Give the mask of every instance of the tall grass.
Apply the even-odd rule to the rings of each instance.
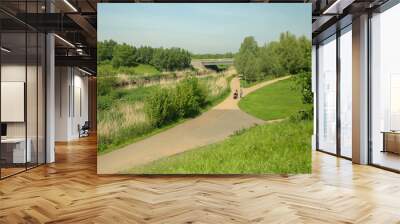
[[[108,91],[103,91],[99,90],[98,99],[98,153],[103,154],[112,151],[121,147],[158,132],[175,124],[180,122],[180,119],[155,127],[145,112],[145,101],[151,94],[163,88],[174,88],[180,81],[175,82],[161,83],[157,85],[149,86],[143,86],[135,88],[125,88],[117,86],[108,86]],[[199,84],[205,87],[207,93],[206,104],[203,108],[208,108],[227,96],[229,92],[229,81],[227,76],[216,76],[198,79]]]

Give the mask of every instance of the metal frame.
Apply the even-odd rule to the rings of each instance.
[[[351,158],[341,155],[340,136],[341,131],[340,120],[340,77],[341,73],[340,68],[340,36],[342,35],[341,31],[351,24],[351,23],[343,27],[336,26],[336,33],[330,35],[326,35],[322,38],[323,35],[316,37],[318,40],[316,44],[316,88],[316,150],[327,154],[346,159],[351,160],[353,159]],[[319,44],[329,38],[336,34],[336,45],[337,49],[336,53],[337,55],[336,68],[337,78],[336,82],[337,86],[336,101],[337,105],[336,112],[337,112],[336,117],[337,126],[336,135],[336,145],[337,147],[336,154],[319,149],[319,120],[318,116],[319,106],[318,100],[319,96],[319,69],[318,52]],[[387,10],[400,3],[400,0],[389,0],[380,6],[366,11],[368,13],[367,44],[368,49],[367,60],[367,64],[368,68],[367,71],[368,93],[367,97],[368,105],[367,104],[368,110],[368,122],[367,126],[368,130],[368,165],[396,173],[400,173],[400,170],[399,170],[373,163],[372,121],[372,60],[372,29],[371,25],[372,13],[381,13]],[[339,20],[337,23],[341,22]]]
[[[44,33],[37,30],[25,23],[24,24],[25,30],[20,33],[25,34],[25,68],[24,101],[25,138],[25,169],[11,174],[3,177],[2,169],[0,166],[0,180],[8,178],[26,171],[40,166],[47,163],[47,100],[47,38],[47,33]],[[27,115],[28,115],[27,108],[27,95],[28,67],[28,35],[30,29],[36,34],[36,99],[36,153],[36,162],[31,164],[33,166],[28,167],[27,157],[27,153],[26,153],[28,145],[27,144],[28,127],[27,120],[28,122]],[[43,101],[44,115],[42,122],[44,123],[44,134],[43,138],[44,144],[42,147],[44,147],[43,163],[39,163],[39,67],[39,32],[44,34],[42,42],[44,49],[41,53],[43,53],[44,67],[42,70],[42,81],[44,84],[44,97]],[[0,83],[1,81],[1,76],[2,58],[0,53]],[[0,45],[1,43],[1,38],[3,32],[0,32]],[[27,10],[27,6],[25,3],[25,11]],[[0,145],[0,156],[1,154],[1,143]],[[40,1],[36,0],[36,4]],[[36,8],[38,12],[38,4]],[[25,13],[25,18],[27,15]],[[25,0],[26,4],[27,0]],[[18,33],[17,31],[14,33]],[[1,114],[0,119],[1,121]],[[47,6],[46,9],[47,12]],[[0,89],[1,90],[1,84]],[[0,92],[1,97],[1,91]]]
[[[351,161],[352,158],[342,155],[341,150],[341,132],[340,101],[340,94],[341,68],[340,61],[341,63],[340,50],[340,37],[345,33],[341,32],[353,23],[350,23],[342,27],[338,25],[340,24],[335,24],[336,32],[326,37],[318,42],[316,49],[316,151],[322,152],[331,155],[341,158],[346,159]],[[336,41],[336,153],[329,152],[323,149],[319,149],[319,119],[318,115],[319,111],[319,101],[318,103],[319,95],[319,56],[318,54],[319,44],[325,41],[333,36],[335,34],[335,39],[331,41]]]
[[[337,28],[336,35],[336,153],[340,158],[341,154],[341,110],[340,106],[341,100],[340,93],[341,69],[340,60],[341,62],[340,51],[340,45],[341,39],[340,41],[341,34],[341,30]]]

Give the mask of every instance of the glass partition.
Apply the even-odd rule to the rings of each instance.
[[[318,52],[318,149],[324,151],[331,153],[336,153],[336,36],[334,35],[319,45]]]
[[[340,149],[341,155],[348,158],[352,158],[352,38],[351,25],[341,31],[340,42],[340,107],[340,136],[341,142]]]
[[[372,40],[372,54],[371,93],[371,139],[372,141],[371,162],[376,165],[396,170],[400,170],[400,65],[398,55],[400,51],[400,34],[396,28],[400,19],[400,6],[399,4],[380,14],[376,14],[371,18]]]
[[[27,59],[26,36],[26,32],[6,33],[2,32],[1,37],[2,54],[1,61],[1,120],[2,132],[1,141],[2,177],[6,177],[25,170],[27,162],[31,162],[31,152],[26,140],[27,127],[26,122],[26,87],[27,70],[26,63]]]
[[[0,91],[1,95],[0,100],[1,141],[0,148],[0,177],[1,179],[39,165],[45,163],[45,61],[46,57],[45,46],[46,42],[45,35],[21,22],[17,21],[7,15],[0,12],[0,50],[1,54],[0,61]],[[18,2],[18,13],[30,12],[29,13],[43,12],[43,1],[26,2]],[[0,6],[14,6],[1,1]]]

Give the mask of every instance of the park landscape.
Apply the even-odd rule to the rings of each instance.
[[[307,35],[297,35],[288,30],[282,30],[274,40],[258,42],[254,36],[244,36],[237,44],[236,51],[216,52],[210,49],[200,53],[181,46],[157,46],[129,44],[112,39],[98,40],[98,173],[103,174],[265,174],[273,173],[284,174],[311,173],[311,142],[313,110],[312,106],[311,77],[311,43]]]

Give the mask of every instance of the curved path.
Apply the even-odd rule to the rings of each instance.
[[[98,174],[113,174],[118,173],[138,165],[141,165],[194,148],[214,143],[225,139],[237,131],[244,128],[248,128],[256,124],[261,124],[266,123],[266,121],[256,118],[240,110],[238,106],[238,100],[234,100],[231,94],[228,98],[208,111],[193,119],[187,121],[170,129],[145,139],[104,155],[98,156],[97,163],[97,168]],[[251,87],[243,89],[244,96],[260,88],[278,81],[289,78],[289,76],[267,81]],[[230,85],[232,92],[240,88],[240,82],[238,78],[233,78]]]

